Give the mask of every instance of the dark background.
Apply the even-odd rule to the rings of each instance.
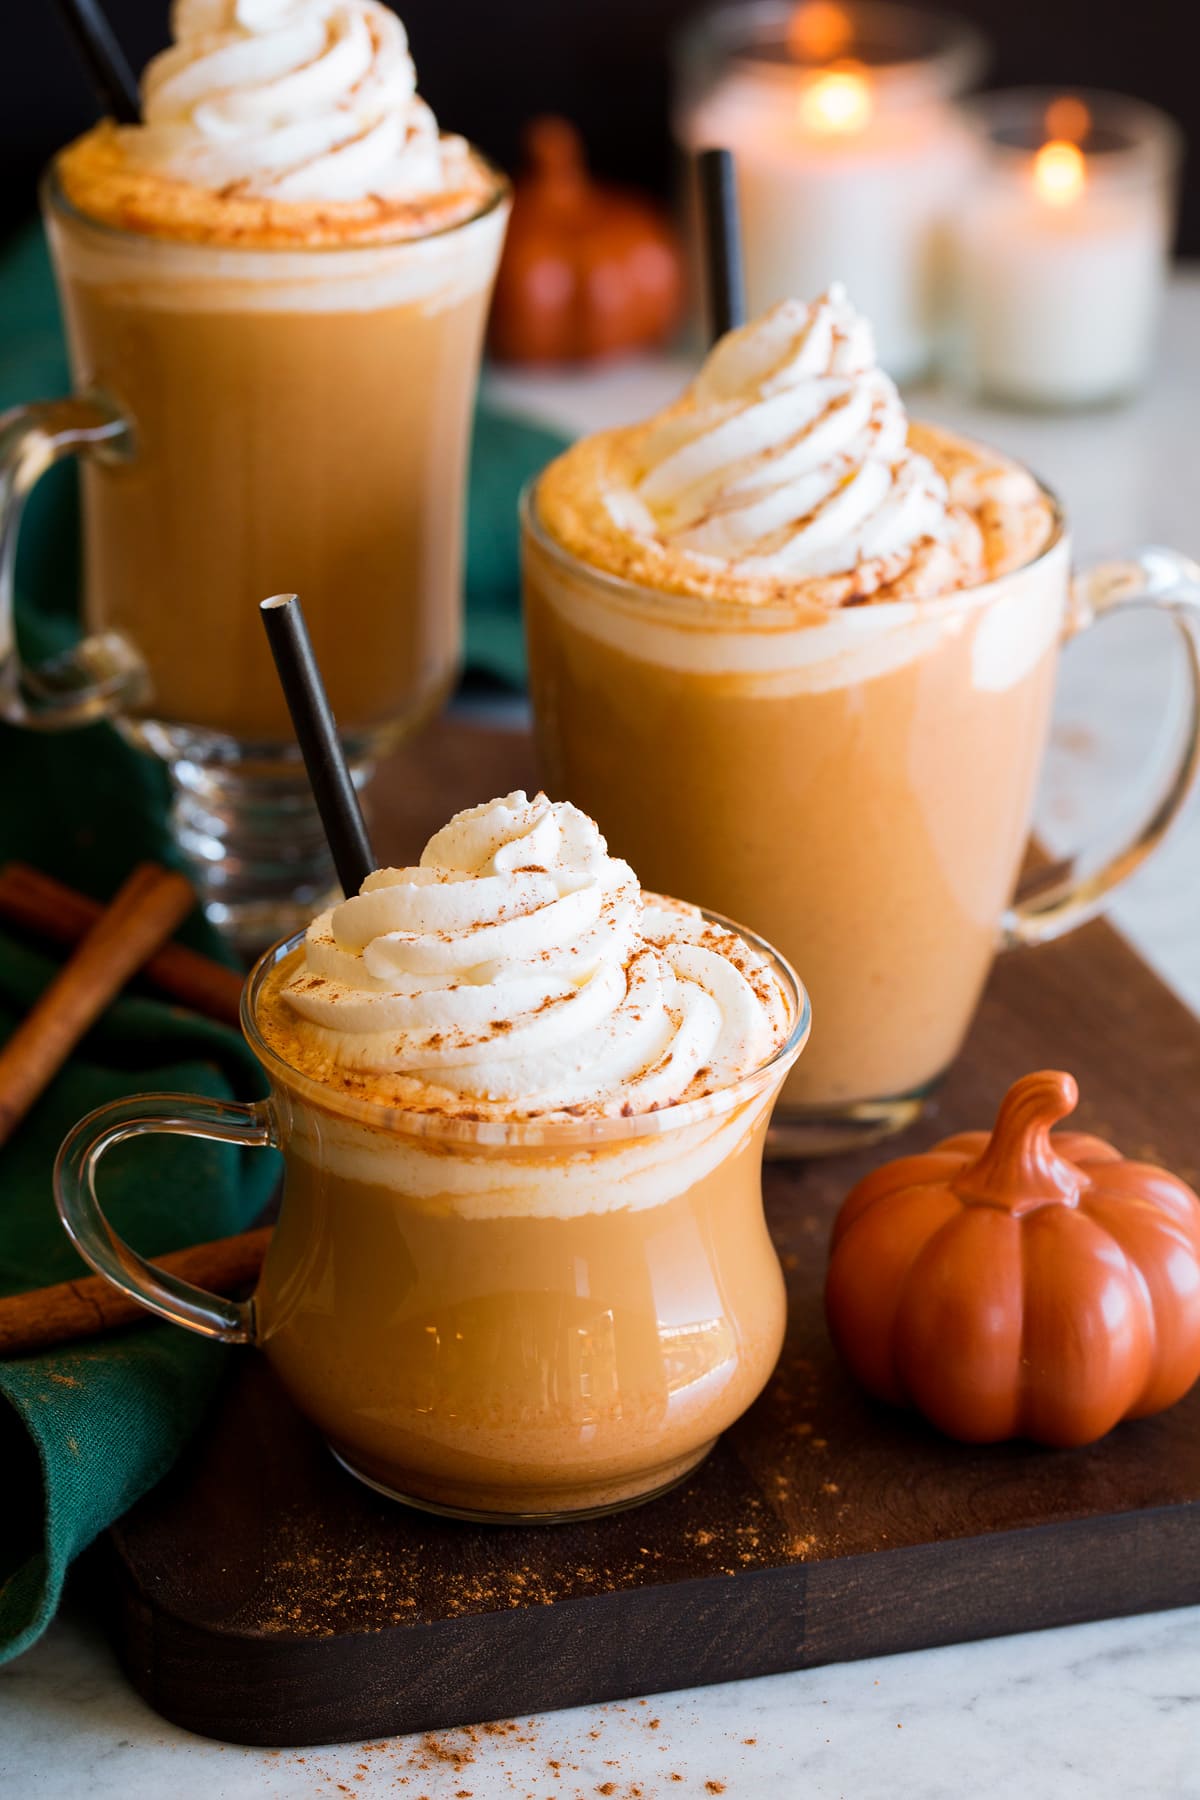
[[[680,22],[697,11],[697,0],[396,0],[411,39],[422,91],[445,127],[464,131],[506,167],[514,166],[521,122],[540,110],[562,111],[583,124],[599,171],[666,191],[669,176],[667,43]],[[958,0],[947,7],[981,26],[993,45],[987,85],[1038,84],[1105,86],[1152,101],[1172,114],[1200,149],[1200,3],[1195,0]],[[5,177],[0,193],[0,228],[31,211],[37,172],[53,149],[93,122],[97,109],[57,18],[53,0],[5,0],[4,60],[0,67],[0,151]],[[106,0],[108,12],[136,71],[168,39],[167,0]],[[1200,253],[1200,180],[1185,179],[1180,244],[1185,252]]]

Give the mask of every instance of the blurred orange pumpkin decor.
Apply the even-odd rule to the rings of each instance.
[[[587,170],[580,135],[567,120],[546,116],[530,123],[524,136],[528,166],[515,183],[513,208],[494,296],[488,345],[498,358],[521,362],[556,362],[591,359],[661,343],[679,323],[683,294],[683,263],[676,236],[655,206],[634,194],[592,180]]]
[[[1008,1091],[992,1133],[968,1132],[875,1170],[850,1192],[835,1223],[825,1293],[829,1327],[838,1349],[862,1384],[879,1399],[916,1408],[947,1435],[975,1444],[1021,1437],[1054,1446],[1081,1445],[1100,1437],[1121,1420],[1155,1414],[1180,1399],[1200,1374],[1200,1199],[1186,1184],[1159,1168],[1127,1160],[1100,1138],[1050,1128],[1075,1108],[1077,1084],[1066,1072],[1028,1074]]]

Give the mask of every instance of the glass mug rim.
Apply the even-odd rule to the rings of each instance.
[[[864,30],[905,40],[902,53],[870,60],[861,44],[851,46],[852,53],[884,91],[884,100],[920,98],[908,92],[916,78],[926,96],[948,99],[969,89],[991,57],[987,36],[970,21],[901,0],[846,0],[839,10]],[[819,77],[837,62],[776,59],[770,52],[786,46],[797,7],[794,0],[717,0],[686,20],[672,42],[676,66],[700,55],[723,71],[745,69],[791,93],[799,83]]]
[[[765,958],[779,980],[792,1014],[787,1038],[756,1067],[699,1099],[679,1101],[634,1115],[516,1121],[456,1119],[404,1107],[382,1105],[341,1093],[294,1066],[267,1043],[257,1023],[258,1001],[265,983],[275,968],[305,942],[306,932],[299,932],[274,944],[259,957],[247,975],[240,1003],[240,1022],[246,1042],[271,1081],[318,1110],[396,1136],[414,1137],[450,1146],[488,1148],[579,1149],[662,1134],[726,1115],[766,1090],[789,1069],[806,1044],[811,1029],[811,1004],[806,987],[788,960],[758,934],[708,909],[698,908],[702,919],[730,931]]]
[[[224,243],[129,229],[100,220],[78,207],[64,191],[59,170],[62,151],[56,152],[44,169],[37,188],[42,208],[125,246],[142,245],[152,254],[157,249],[228,255],[274,257],[364,255],[412,248],[450,237],[489,216],[511,200],[513,186],[508,176],[473,144],[468,145],[472,155],[490,178],[491,186],[471,213],[431,230],[405,237],[320,244],[299,243],[271,244]]]
[[[527,481],[518,499],[521,527],[550,559],[569,572],[582,571],[611,599],[659,610],[668,624],[721,623],[730,631],[785,627],[818,630],[839,620],[884,608],[912,608],[924,619],[986,605],[999,588],[1047,563],[1070,540],[1066,511],[1056,492],[1031,470],[1025,469],[1052,511],[1051,531],[1044,545],[1026,561],[979,582],[941,594],[908,600],[868,601],[862,606],[832,608],[810,621],[799,616],[795,602],[761,603],[674,592],[603,570],[556,540],[539,518],[536,505],[540,474]]]
[[[1038,145],[1006,142],[1000,134],[1007,123],[1017,118],[1040,124],[1052,102],[1066,98],[1079,100],[1100,124],[1116,120],[1129,141],[1111,149],[1089,151],[1089,179],[1106,185],[1119,180],[1152,182],[1175,176],[1184,152],[1183,132],[1171,116],[1148,101],[1100,86],[1068,83],[1060,87],[1043,84],[1027,84],[970,95],[961,102],[965,122],[999,170],[1025,168]]]

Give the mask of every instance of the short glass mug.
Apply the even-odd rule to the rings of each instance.
[[[808,1039],[809,1002],[793,971],[760,939],[740,933],[771,965],[789,1002],[789,1036],[764,1064],[713,1096],[629,1118],[485,1124],[389,1110],[328,1090],[280,1060],[255,1023],[265,981],[303,940],[296,936],[263,956],[247,981],[242,1008],[243,1032],[270,1080],[270,1099],[245,1106],[176,1095],[140,1095],[93,1111],[64,1141],[55,1171],[56,1203],[67,1231],[91,1267],[152,1312],[215,1340],[261,1346],[296,1405],[314,1422],[346,1469],[386,1495],[434,1512],[494,1522],[540,1522],[606,1513],[655,1496],[685,1477],[764,1387],[780,1354],[785,1321],[784,1279],[763,1218],[761,1167],[766,1128],[780,1084]],[[113,1233],[95,1194],[96,1167],[107,1148],[157,1130],[284,1151],[282,1208],[253,1298],[220,1299],[150,1264]]]
[[[166,759],[175,781],[174,824],[211,915],[242,947],[256,950],[310,918],[334,877],[257,613],[260,600],[282,589],[298,592],[358,782],[365,781],[373,759],[436,710],[454,683],[460,658],[463,494],[484,323],[508,210],[509,188],[499,173],[471,217],[423,237],[388,244],[256,249],[172,241],[97,223],[71,206],[52,166],[42,186],[42,203],[66,324],[75,397],[17,408],[0,418],[0,718],[34,729],[60,729],[111,715],[138,746]],[[81,457],[86,637],[74,652],[39,670],[22,669],[12,629],[12,582],[22,501],[47,466],[71,454]]]
[[[783,1087],[771,1148],[797,1154],[845,1148],[903,1128],[960,1049],[997,949],[1051,941],[1097,914],[1113,888],[1144,860],[1180,810],[1200,760],[1200,568],[1175,552],[1154,548],[1071,575],[1066,527],[1056,500],[1052,540],[1027,566],[975,588],[928,602],[863,605],[805,624],[786,605],[740,606],[664,593],[597,571],[562,548],[538,521],[536,484],[523,498],[524,603],[536,740],[545,785],[590,813],[652,889],[681,893],[752,923],[807,974],[817,1024],[809,1050]],[[1046,741],[1060,645],[1099,619],[1126,607],[1158,607],[1177,624],[1190,680],[1189,720],[1169,779],[1133,832],[1018,883]]]

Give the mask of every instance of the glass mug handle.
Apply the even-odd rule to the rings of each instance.
[[[249,1104],[213,1101],[183,1094],[138,1095],[100,1107],[80,1121],[63,1141],[54,1170],[55,1202],[64,1227],[86,1263],[128,1297],[167,1320],[210,1338],[229,1343],[250,1343],[256,1340],[253,1300],[238,1301],[218,1296],[180,1279],[144,1259],[117,1234],[102,1211],[96,1191],[96,1168],[105,1152],[117,1144],[148,1133],[178,1134],[249,1147],[278,1147],[278,1140],[270,1107],[265,1101]]]
[[[23,406],[0,415],[0,720],[28,728],[50,731],[88,724],[113,713],[138,698],[144,686],[145,668],[128,642],[116,632],[85,637],[76,647],[35,670],[22,668],[15,640],[14,597],[17,540],[25,499],[45,471],[68,455],[89,455],[105,461],[125,460],[132,454],[133,430],[112,402],[97,394]]]
[[[1072,584],[1073,610],[1067,629],[1067,641],[1116,612],[1145,608],[1167,613],[1176,627],[1189,680],[1186,725],[1176,763],[1146,815],[1115,844],[1096,844],[1073,858],[1034,871],[1020,884],[1013,903],[1001,922],[1002,948],[1043,944],[1064,935],[1100,913],[1109,894],[1149,856],[1179,814],[1200,767],[1200,566],[1180,553],[1161,547],[1148,547],[1123,560],[1105,561],[1078,571]]]

